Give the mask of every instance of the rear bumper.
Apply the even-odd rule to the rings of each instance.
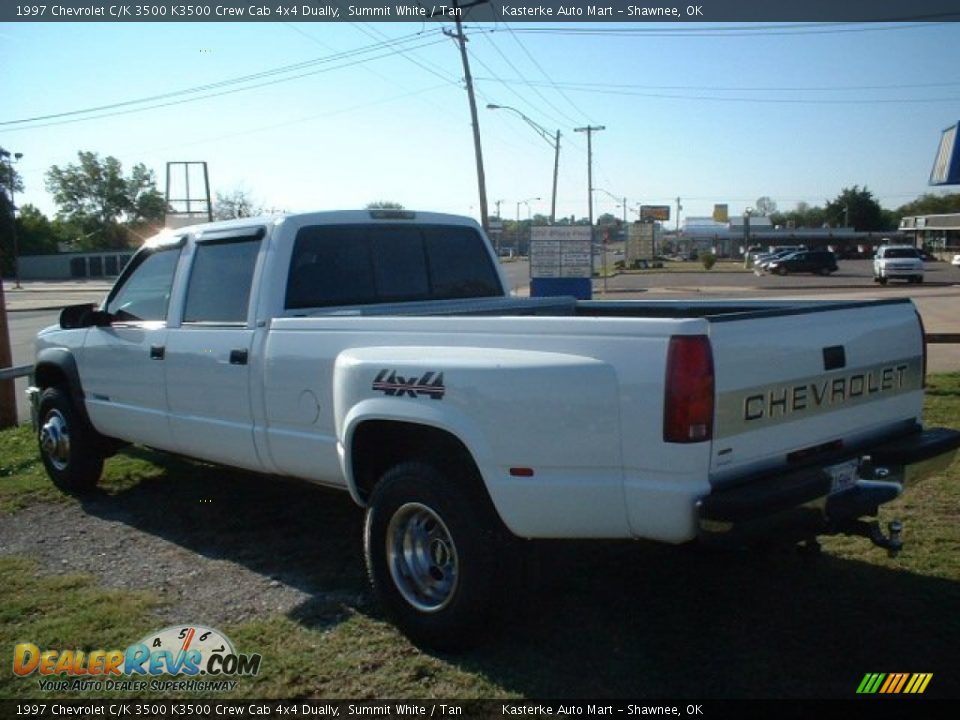
[[[921,268],[883,268],[878,274],[879,277],[905,277],[922,276],[924,273],[924,268],[920,267]]]
[[[700,537],[707,540],[747,540],[773,536],[800,539],[839,531],[844,524],[865,516],[875,515],[879,506],[899,497],[907,486],[949,467],[960,447],[960,432],[943,427],[910,434],[862,451],[839,462],[754,478],[730,488],[716,491],[701,499],[697,505]]]

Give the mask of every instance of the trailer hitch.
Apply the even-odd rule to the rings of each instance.
[[[896,557],[903,548],[903,542],[901,536],[903,529],[902,521],[894,520],[888,523],[888,535],[885,535],[878,521],[852,520],[840,526],[837,531],[845,535],[866,537],[876,546],[886,549],[889,557]]]

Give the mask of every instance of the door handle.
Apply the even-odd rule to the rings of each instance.
[[[233,365],[246,365],[248,361],[248,351],[245,349],[235,349],[230,351],[229,359],[229,363]]]
[[[163,360],[165,356],[165,346],[159,345],[150,345],[149,355],[150,359],[157,360]]]

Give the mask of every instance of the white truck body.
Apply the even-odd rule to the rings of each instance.
[[[781,511],[784,502],[823,507],[840,493],[865,488],[877,478],[848,470],[865,466],[863,457],[885,443],[923,445],[909,459],[948,461],[960,438],[920,432],[925,348],[918,314],[911,302],[578,302],[571,299],[509,298],[489,244],[474,221],[437,214],[340,212],[245,220],[186,228],[154,240],[143,254],[177,250],[162,318],[133,320],[125,310],[146,302],[126,272],[99,310],[40,333],[34,396],[42,449],[55,471],[72,458],[64,450],[54,402],[46,410],[39,393],[65,383],[97,437],[139,443],[208,461],[345,488],[360,505],[375,505],[380,478],[391,465],[432,456],[443,465],[455,455],[475,472],[496,516],[513,536],[524,538],[646,538],[678,544],[708,533],[733,531]],[[428,249],[435,231],[473,234],[492,269],[481,297],[300,307],[291,298],[303,248],[325,233],[367,231],[402,234],[421,232]],[[242,312],[225,321],[204,320],[202,306],[221,303],[198,279],[212,277],[229,296],[233,258],[222,266],[222,279],[203,264],[216,246],[223,257],[247,252],[249,295]],[[901,494],[908,461],[885,468],[886,486],[863,502],[864,513]],[[793,475],[799,478],[769,508],[752,496]],[[419,626],[436,608],[399,623],[415,637],[443,644]],[[345,259],[334,274],[349,275],[353,267]],[[378,280],[378,289],[400,280],[391,274]],[[456,553],[433,539],[439,557]],[[132,261],[133,276],[148,264]]]

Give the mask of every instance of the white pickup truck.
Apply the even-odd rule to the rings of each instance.
[[[509,297],[488,240],[474,221],[453,216],[402,211],[348,211],[249,219],[191,227],[154,237],[134,256],[103,303],[66,308],[58,325],[40,332],[31,395],[42,458],[52,480],[69,493],[91,488],[98,482],[104,459],[125,443],[137,443],[216,463],[343,488],[366,510],[365,552],[374,588],[389,616],[418,643],[449,648],[465,644],[482,628],[503,560],[517,538],[645,538],[673,543],[724,536],[739,542],[754,534],[800,540],[837,532],[861,534],[894,551],[901,542],[866,520],[920,475],[947,466],[960,443],[960,432],[921,428],[926,349],[919,314],[907,298],[870,302],[773,301],[605,302]]]
[[[874,258],[874,281],[884,285],[891,279],[902,279],[912,283],[922,283],[924,279],[924,263],[921,255],[915,247],[908,245],[884,245],[877,248]]]

